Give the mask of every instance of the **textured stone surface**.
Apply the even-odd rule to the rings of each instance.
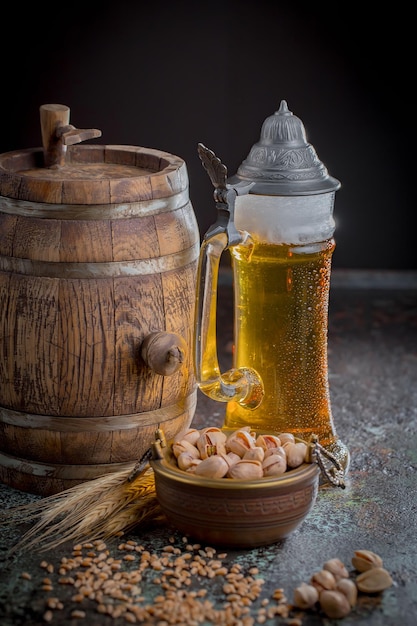
[[[286,540],[263,548],[228,552],[227,563],[237,562],[245,568],[256,565],[265,583],[261,597],[269,597],[274,589],[282,587],[290,603],[293,589],[303,581],[307,582],[326,560],[337,556],[353,571],[350,560],[355,549],[368,549],[380,554],[395,583],[382,594],[371,597],[360,595],[357,607],[339,623],[372,626],[415,626],[417,610],[417,289],[374,289],[362,286],[358,288],[337,287],[331,290],[329,325],[329,377],[334,421],[340,437],[350,450],[351,462],[345,490],[325,486],[321,487],[315,506],[300,527]],[[38,565],[43,558],[57,565],[63,555],[69,555],[72,544],[66,544],[51,552],[24,551],[8,556],[7,549],[15,544],[29,525],[4,525],[0,535],[0,622],[2,626],[43,624],[46,593],[40,589],[45,573]],[[231,291],[227,281],[220,286],[219,327],[219,357],[222,367],[229,367],[232,337]],[[181,536],[171,528],[163,526],[146,532],[136,529],[128,535],[156,552],[172,534],[182,546]],[[200,395],[193,426],[198,428],[209,425],[222,425],[223,407]],[[65,607],[56,613],[52,623],[67,625],[83,622],[70,619],[71,610],[80,607],[71,600],[73,590],[57,585],[51,595],[62,598]],[[0,504],[3,509],[38,499],[5,486],[0,486]],[[94,602],[85,601],[81,607],[88,612],[84,623],[105,625],[126,623],[121,618],[116,620],[96,614]],[[303,626],[314,626],[330,622],[317,612],[305,612],[302,619]],[[224,597],[218,585],[201,581],[207,586],[209,599],[223,603]],[[141,589],[145,598],[152,595],[152,583]],[[108,542],[109,551],[117,551],[118,540]],[[20,577],[23,570],[32,574],[32,580],[26,581]],[[285,618],[275,618],[267,624],[286,624]]]

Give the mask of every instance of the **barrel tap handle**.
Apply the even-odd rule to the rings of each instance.
[[[65,165],[66,154],[68,145],[72,145],[90,139],[96,138],[102,135],[101,131],[97,129],[78,129],[69,123],[70,110],[68,106],[57,104],[45,104],[40,107],[40,117],[45,166],[52,169],[59,169]]]

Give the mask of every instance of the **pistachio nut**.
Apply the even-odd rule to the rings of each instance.
[[[346,596],[341,592],[334,589],[327,589],[320,592],[319,597],[320,606],[327,617],[334,619],[339,619],[348,615],[352,609]]]
[[[203,434],[207,435],[210,439],[210,440],[213,445],[222,446],[222,444],[224,448],[227,437],[227,436],[221,429],[215,428],[217,429],[204,429],[202,434]]]
[[[227,462],[222,456],[218,455],[214,455],[208,457],[204,459],[195,467],[194,472],[195,476],[202,476],[210,478],[223,478],[227,473],[229,469],[229,466]]]
[[[195,458],[190,465],[185,471],[188,473],[194,473],[196,467],[202,462],[201,459],[197,458]]]
[[[229,454],[221,453],[220,455],[216,455],[223,459],[225,463],[226,463],[228,468],[230,468],[237,462],[241,460],[239,456],[233,453],[227,453]]]
[[[288,442],[283,445],[285,450],[287,458],[287,463],[288,467],[293,468],[299,467],[305,461],[307,456],[308,448],[307,444],[303,442],[293,443]]]
[[[350,605],[352,608],[356,605],[358,592],[358,588],[353,580],[349,578],[340,578],[337,582],[336,590],[341,592],[345,595],[348,600]]]
[[[390,587],[394,583],[388,571],[381,567],[374,567],[367,570],[358,575],[356,579],[356,584],[359,591],[370,594],[373,593],[379,593]]]
[[[364,572],[372,568],[377,567],[383,567],[383,562],[381,557],[373,552],[368,550],[356,550],[352,559],[352,564],[358,572]]]
[[[273,454],[265,457],[262,463],[263,470],[264,476],[277,476],[285,473],[287,469],[287,463],[285,458],[278,454]]]
[[[195,461],[200,460],[198,459],[197,459],[191,454],[187,451],[185,451],[180,454],[179,455],[177,459],[177,464],[179,468],[183,470],[187,470],[191,467],[195,465]]]
[[[175,441],[172,446],[172,451],[177,459],[182,452],[187,452],[195,458],[199,458],[199,451],[195,446],[185,439],[180,440],[182,441]]]
[[[295,443],[295,436],[291,433],[280,433],[279,436],[281,443],[281,445],[285,445],[283,444],[289,442],[291,443]]]
[[[200,434],[210,433],[219,432],[223,432],[220,427],[210,426],[209,427],[205,427],[200,430]]]
[[[336,580],[332,573],[327,570],[322,569],[322,570],[316,572],[311,576],[310,583],[318,589],[318,591],[334,589],[336,588]]]
[[[242,458],[247,460],[251,459],[256,460],[263,462],[265,456],[265,452],[263,448],[258,446],[253,447],[255,448],[251,448],[245,452]]]
[[[235,431],[227,438],[226,443],[226,452],[233,452],[237,454],[241,457],[250,449],[255,447],[255,440],[248,431],[243,429],[240,429]]]
[[[266,434],[264,435],[259,435],[256,439],[256,446],[259,446],[266,450],[269,448],[275,448],[281,446],[281,442],[280,438],[274,435],[270,435]]]
[[[349,573],[345,566],[341,560],[337,558],[332,558],[324,563],[323,569],[331,572],[337,580],[341,578],[349,578]]]
[[[272,455],[281,455],[286,461],[286,453],[284,447],[280,446],[276,447],[267,449],[265,452],[265,457]]]
[[[206,428],[206,432],[202,433],[196,443],[196,446],[200,454],[200,458],[203,459],[216,454],[221,454],[226,452],[225,442],[226,440],[226,435],[219,430],[215,431],[209,431],[208,432]]]
[[[295,607],[301,609],[310,609],[315,605],[319,598],[319,594],[317,589],[312,585],[302,582],[294,591],[293,598]]]
[[[232,452],[229,452],[224,455],[226,458],[229,465],[230,466],[240,460],[240,456]]]
[[[180,432],[175,439],[174,442],[178,442],[182,440],[183,439],[194,445],[199,437],[200,437],[200,431],[197,429],[193,428],[189,428],[189,429]]]
[[[234,464],[228,469],[227,475],[229,478],[251,480],[258,479],[263,477],[263,470],[261,462],[256,460],[245,460],[241,459]]]

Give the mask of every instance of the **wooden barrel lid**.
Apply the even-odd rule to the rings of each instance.
[[[153,149],[133,146],[87,144],[79,145],[81,141],[101,136],[101,131],[94,129],[77,129],[69,124],[69,108],[63,105],[41,105],[41,122],[43,147],[0,154],[0,196],[28,201],[58,204],[116,204],[165,198],[188,189],[188,176],[185,163],[180,157]]]

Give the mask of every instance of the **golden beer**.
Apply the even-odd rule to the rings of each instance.
[[[234,367],[250,367],[257,371],[263,382],[265,394],[259,408],[248,410],[232,399],[227,405],[225,426],[236,429],[244,425],[264,431],[273,430],[279,432],[290,431],[295,435],[306,439],[312,433],[317,434],[322,445],[329,446],[335,439],[332,422],[327,371],[328,298],[332,255],[335,245],[333,237],[324,242],[296,246],[261,243],[255,240],[230,248],[234,277],[235,302],[234,325],[235,342]]]
[[[225,428],[234,430],[246,426],[261,432],[290,432],[304,440],[315,434],[321,445],[338,460],[343,470],[348,470],[349,452],[337,436],[332,419],[328,377],[327,345],[329,292],[332,255],[335,247],[333,210],[334,196],[341,183],[330,175],[306,137],[302,121],[291,113],[283,99],[278,110],[264,121],[259,138],[232,178],[226,178],[227,170],[215,154],[199,143],[199,154],[215,188],[214,197],[218,211],[218,219],[206,233],[200,254],[195,340],[196,379],[200,389],[211,398],[226,403]],[[231,256],[234,284],[234,345],[233,367],[222,375],[218,365],[216,342],[216,299],[219,258],[227,247]]]

